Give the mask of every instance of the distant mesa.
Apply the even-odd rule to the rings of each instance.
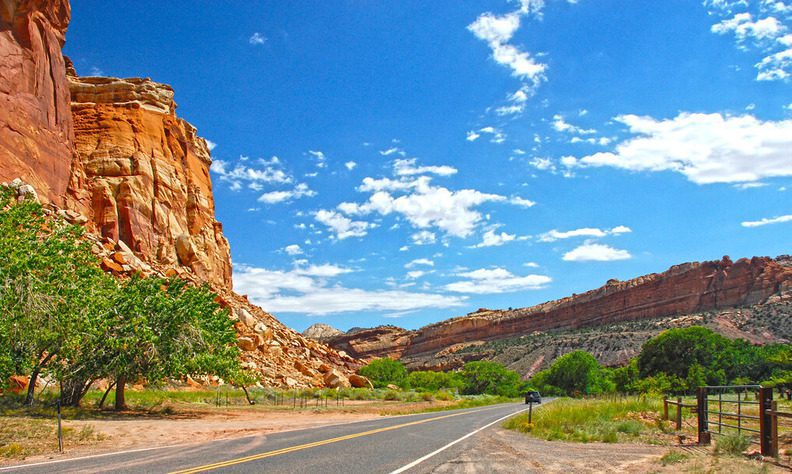
[[[334,336],[344,334],[343,332],[329,325],[322,323],[316,323],[311,326],[301,333],[304,336],[318,341],[322,341]]]
[[[413,331],[391,326],[382,326],[334,336],[327,340],[328,344],[353,356],[365,359],[380,357],[398,358],[414,369],[446,369],[459,367],[467,360],[496,357],[500,352],[483,353],[470,347],[486,350],[497,341],[512,341],[516,338],[546,333],[573,332],[577,330],[646,321],[659,321],[654,333],[664,329],[661,319],[713,312],[722,312],[728,316],[721,319],[716,329],[732,337],[742,337],[760,343],[785,341],[792,311],[792,258],[786,254],[773,259],[768,257],[743,258],[734,262],[728,257],[713,261],[685,263],[673,266],[663,273],[655,273],[624,281],[612,279],[600,288],[531,307],[506,310],[491,310],[483,308],[469,314],[432,324]],[[741,330],[734,308],[755,308],[757,313],[776,315],[779,324],[770,324],[766,337]],[[609,362],[623,362],[645,339],[637,338],[627,345],[611,344],[617,350],[606,357]],[[520,354],[513,353],[501,361],[507,364],[521,358]],[[552,354],[548,354],[547,360],[552,362]],[[747,310],[744,315],[754,314]]]

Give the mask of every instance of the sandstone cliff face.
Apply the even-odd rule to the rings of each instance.
[[[137,255],[162,265],[187,267],[202,280],[224,288],[231,288],[231,269],[229,245],[222,232],[222,225],[215,220],[213,195],[209,172],[211,161],[206,142],[196,135],[195,128],[175,115],[174,91],[168,86],[145,79],[125,79],[69,76],[76,150],[80,167],[72,181],[78,182],[77,199],[72,206],[87,216],[102,236],[124,242]]]
[[[72,122],[65,65],[61,50],[70,18],[70,6],[68,0],[0,0],[0,181],[9,181],[18,178],[34,186],[41,196],[60,204],[64,202],[72,165]]]
[[[416,332],[407,330],[394,326],[380,326],[374,328],[357,330],[344,333],[324,339],[331,347],[342,350],[356,358],[367,359],[386,357],[397,359],[401,358],[409,347]]]
[[[677,265],[662,273],[647,275],[623,282],[612,280],[603,287],[581,294],[527,308],[504,311],[480,310],[471,314],[430,325],[413,332],[394,327],[385,332],[378,328],[332,338],[328,342],[331,346],[342,348],[355,357],[380,357],[397,355],[406,361],[445,356],[476,341],[490,341],[551,330],[567,330],[677,315],[682,315],[762,303],[792,292],[792,266],[787,256],[776,258],[758,257],[733,262],[726,256],[723,260]]]

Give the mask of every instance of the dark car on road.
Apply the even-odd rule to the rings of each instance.
[[[537,391],[530,391],[526,393],[525,398],[525,403],[527,404],[534,403],[541,404],[541,396],[539,392]]]

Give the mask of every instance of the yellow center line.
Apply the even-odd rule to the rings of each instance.
[[[231,460],[192,468],[184,470],[171,472],[171,474],[192,474],[231,466],[262,459],[338,442],[402,428],[462,415],[474,413],[493,408],[486,408],[477,410],[451,414],[396,425],[343,436],[305,444],[289,447]]]

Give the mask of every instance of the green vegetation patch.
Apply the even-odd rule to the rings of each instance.
[[[507,428],[527,433],[542,439],[582,442],[602,442],[613,443],[623,441],[633,441],[660,429],[657,414],[662,408],[662,400],[643,397],[630,397],[621,399],[595,399],[585,400],[561,399],[548,404],[533,412],[532,423],[528,422],[528,413],[523,413],[510,419],[503,425]]]

